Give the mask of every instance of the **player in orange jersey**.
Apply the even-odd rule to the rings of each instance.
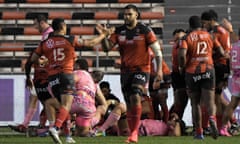
[[[216,39],[212,39],[212,36],[207,32],[201,29],[201,19],[197,16],[191,16],[189,20],[190,32],[185,36],[181,42],[178,55],[179,63],[179,68],[181,72],[185,68],[185,77],[188,94],[191,100],[192,110],[193,123],[195,128],[195,134],[194,138],[199,139],[204,139],[201,119],[201,110],[200,103],[202,100],[206,100],[202,102],[208,105],[209,121],[211,128],[212,136],[215,140],[218,136],[218,130],[216,126],[216,113],[215,96],[214,92],[215,88],[215,74],[212,56],[213,50],[220,56],[224,55],[224,52],[220,44]]]
[[[138,18],[140,15],[138,8],[134,5],[131,4],[124,7],[124,24],[116,28],[115,33],[111,35],[110,39],[104,39],[103,43],[102,43],[105,50],[106,51],[114,47],[112,46],[117,45],[121,56],[121,84],[122,90],[127,106],[127,115],[128,123],[130,127],[131,134],[126,141],[127,143],[134,142],[138,142],[138,130],[141,114],[142,109],[141,102],[141,97],[148,87],[150,70],[151,66],[150,56],[148,52],[149,48],[153,50],[157,64],[156,79],[158,80],[162,80],[162,55],[159,43],[156,36],[153,31],[150,27],[142,23],[138,22]]]
[[[109,34],[107,30],[103,31],[104,29],[100,26],[96,27],[100,33],[99,36],[91,40],[86,40],[82,43],[78,43],[78,37],[69,35],[71,36],[66,35],[67,28],[66,24],[62,18],[55,18],[52,22],[52,27],[54,30],[52,34],[44,41],[40,43],[38,48],[34,52],[32,56],[30,61],[26,65],[26,75],[28,78],[31,70],[31,65],[34,63],[42,63],[42,61],[39,61],[39,57],[43,55],[47,58],[48,62],[48,80],[54,96],[60,101],[61,105],[58,111],[59,112],[57,116],[53,127],[50,127],[49,132],[53,139],[57,143],[62,143],[58,135],[58,130],[62,125],[66,118],[68,117],[72,102],[73,98],[73,94],[75,90],[74,83],[73,74],[74,64],[76,57],[75,51],[75,47],[88,46],[93,46],[98,43]],[[29,81],[28,85],[30,86],[33,84]]]
[[[179,67],[178,62],[178,51],[181,39],[187,33],[182,29],[176,29],[173,31],[174,43],[172,49],[172,70],[171,75],[172,81],[172,85],[174,92],[174,102],[170,109],[170,113],[174,113],[178,114],[179,118],[182,119],[184,112],[188,102],[188,96],[186,90],[185,77],[184,72],[182,73],[180,73],[178,67]]]
[[[219,129],[221,128],[221,124],[222,114],[225,108],[228,104],[228,101],[223,97],[222,90],[228,86],[228,79],[230,74],[229,57],[223,57],[225,56],[220,57],[216,57],[214,53],[213,57],[215,70],[216,80],[215,98],[217,109],[217,114],[216,112],[217,120],[217,124]],[[201,15],[202,24],[204,28],[212,34],[220,43],[223,48],[225,53],[229,55],[231,47],[230,40],[230,36],[228,31],[218,23],[218,17],[217,13],[213,10],[207,10],[209,11],[204,11]],[[203,104],[202,109],[203,113],[206,113],[205,110],[208,105]]]

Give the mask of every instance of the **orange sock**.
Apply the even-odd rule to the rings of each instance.
[[[63,123],[66,119],[68,116],[69,112],[63,107],[62,106],[59,110],[59,114],[58,112],[56,120],[55,122],[55,126],[58,128],[62,128],[61,127]]]
[[[133,131],[130,132],[137,131],[138,131],[140,121],[142,110],[142,105],[136,105],[138,106],[133,106],[131,110],[132,118],[132,127]]]
[[[131,110],[128,110],[127,113],[127,118],[128,126],[131,133],[133,131],[132,122],[132,117]]]
[[[167,123],[169,118],[169,114],[168,107],[167,105],[164,105],[160,108],[162,108],[163,114],[163,121]]]
[[[70,136],[71,134],[71,118],[69,113],[66,119],[63,124],[64,132],[66,136]]]
[[[202,135],[203,133],[203,129],[201,128],[197,128],[195,129],[196,131],[197,136],[198,135]]]
[[[201,106],[202,118],[202,127],[204,128],[208,128],[209,124],[209,120],[208,122],[209,118],[208,120],[209,117],[207,109],[205,106]]]

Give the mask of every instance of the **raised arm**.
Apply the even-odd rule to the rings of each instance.
[[[95,45],[99,43],[105,38],[113,33],[115,29],[113,28],[109,28],[109,29],[105,27],[101,26],[103,25],[97,24],[96,28],[99,34],[98,36],[92,39],[88,40],[84,40],[83,42],[83,46],[89,47],[93,47]]]
[[[238,36],[233,30],[232,24],[226,19],[225,18],[222,20],[222,24],[225,29],[229,31],[231,40],[231,42],[237,42],[239,38]]]

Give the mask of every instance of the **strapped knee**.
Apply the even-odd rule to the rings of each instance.
[[[143,93],[142,89],[136,86],[132,86],[131,91],[131,95],[134,95],[139,94],[141,97],[143,94]]]
[[[121,114],[120,120],[126,119],[127,117],[126,112],[125,112]]]

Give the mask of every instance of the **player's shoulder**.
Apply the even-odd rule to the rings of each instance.
[[[215,26],[213,27],[213,31],[214,33],[218,33],[225,34],[229,32],[225,29],[225,28],[220,25]]]
[[[140,22],[137,24],[137,27],[141,32],[146,33],[153,31],[151,27],[148,25],[144,23]]]

